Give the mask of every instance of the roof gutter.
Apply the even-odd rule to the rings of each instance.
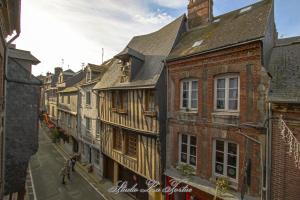
[[[189,58],[196,56],[205,54],[218,51],[233,47],[240,46],[246,44],[248,44],[254,42],[260,41],[265,37],[261,36],[263,37],[260,37],[250,40],[238,43],[236,43],[231,45],[227,45],[216,48],[209,50],[201,52],[194,53],[189,55],[181,56],[174,58],[170,58],[165,61],[170,62],[177,61],[179,60]]]

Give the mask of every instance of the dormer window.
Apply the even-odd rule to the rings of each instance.
[[[124,60],[126,61],[122,61],[121,71],[122,73],[121,79],[120,81],[121,83],[129,81],[130,69],[130,64],[129,60]]]
[[[86,73],[86,82],[90,82],[91,80],[91,71],[88,69]]]

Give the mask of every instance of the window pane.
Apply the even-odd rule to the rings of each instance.
[[[198,101],[196,100],[192,100],[191,103],[191,108],[197,108],[198,106],[197,107]]]
[[[236,155],[237,153],[237,144],[231,143],[229,141],[228,146],[228,153]]]
[[[182,162],[186,163],[187,161],[187,155],[183,153],[181,153],[181,162]]]
[[[183,82],[183,91],[185,91],[189,89],[189,82]]]
[[[216,150],[224,152],[224,142],[222,141],[216,140]]]
[[[196,99],[197,101],[198,97],[198,94],[197,90],[193,90],[195,91],[192,91],[192,99]]]
[[[183,93],[181,94],[183,94],[182,98],[185,99],[189,98],[188,97],[188,91],[183,91]]]
[[[198,81],[192,81],[192,90],[198,90]]]
[[[196,157],[192,156],[190,156],[190,164],[195,166],[196,164]]]
[[[187,143],[187,135],[183,134],[182,135],[182,143],[188,144]]]
[[[217,100],[217,109],[224,109],[225,107],[225,100]]]
[[[215,172],[219,174],[223,175],[223,167],[224,169],[223,164],[219,163],[216,163],[215,166]]]
[[[183,99],[182,102],[182,107],[185,108],[187,107],[187,99]]]
[[[234,77],[236,78],[230,78],[229,81],[229,88],[238,88],[238,78]]]
[[[186,144],[182,144],[181,147],[181,152],[186,153],[187,153],[187,145]]]
[[[225,99],[225,89],[218,89],[217,92],[217,98],[220,99]]]
[[[229,100],[229,109],[232,110],[237,110],[238,101],[236,100]]]
[[[237,99],[238,97],[238,90],[236,89],[230,89],[229,92],[229,98],[232,99]]]
[[[228,177],[236,179],[236,168],[230,167],[228,167],[227,170],[227,175]]]
[[[190,148],[190,155],[195,156],[196,156],[196,147],[192,146]]]
[[[225,79],[218,79],[217,82],[217,88],[225,88]]]
[[[218,152],[216,152],[216,162],[218,162],[223,163],[224,161],[224,153]]]
[[[227,164],[232,166],[236,167],[237,163],[237,161],[236,163],[237,159],[236,156],[230,155],[228,155]]]
[[[196,141],[197,141],[195,136],[190,136],[190,144],[195,146],[196,145]]]

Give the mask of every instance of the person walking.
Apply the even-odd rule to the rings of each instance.
[[[67,167],[65,166],[61,169],[60,174],[61,177],[62,175],[62,184],[65,184],[65,178],[67,175]]]
[[[72,172],[76,171],[74,169],[76,163],[76,159],[75,154],[71,159],[71,164]]]
[[[71,179],[70,172],[71,174],[71,168],[72,162],[71,164],[71,159],[68,159],[65,164],[66,165],[67,173],[68,180],[70,181]]]

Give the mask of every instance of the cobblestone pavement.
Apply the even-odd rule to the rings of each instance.
[[[59,174],[60,171],[63,166],[65,159],[59,154],[49,138],[43,131],[41,127],[39,138],[39,149],[36,155],[33,156],[30,162],[32,176],[33,182],[34,190],[37,200],[104,200],[99,193],[94,190],[79,174],[75,173],[71,174],[71,181],[66,180],[66,185],[61,185],[61,178]]]

